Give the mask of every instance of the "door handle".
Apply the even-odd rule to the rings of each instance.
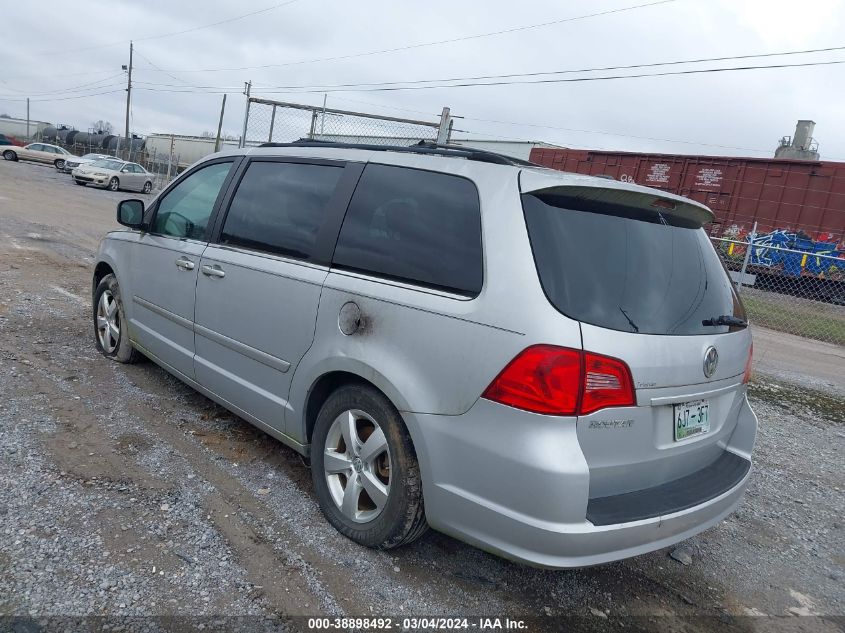
[[[218,266],[202,265],[201,268],[202,273],[210,277],[222,278],[225,277],[225,272]]]
[[[187,270],[193,270],[195,267],[195,263],[192,261],[185,258],[180,258],[175,261],[176,266],[182,269]]]

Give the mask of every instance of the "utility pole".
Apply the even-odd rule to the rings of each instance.
[[[131,151],[130,133],[129,129],[130,117],[131,90],[132,84],[133,52],[133,44],[130,40],[130,50],[128,70],[127,92],[126,103],[125,126],[125,131],[126,147]],[[125,65],[122,69],[128,69]]]
[[[442,111],[440,123],[438,130],[436,143],[439,145],[447,144],[449,140],[451,129],[451,124],[450,107],[444,107]]]
[[[26,117],[27,121],[26,134],[27,141],[30,137],[30,99],[31,98],[27,97],[26,104]]]
[[[221,134],[226,102],[227,95],[223,94],[222,102],[219,120],[217,133],[215,142],[214,151],[217,152],[220,150],[221,142]]]
[[[247,95],[246,96],[246,101],[244,117],[242,134],[241,139],[239,146],[241,148],[245,147],[247,129],[249,116],[250,104],[251,80],[245,83],[245,89],[243,94]]]

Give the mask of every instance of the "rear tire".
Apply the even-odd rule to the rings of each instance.
[[[18,159],[16,152],[15,152],[11,150],[4,150],[3,155],[4,159],[8,161],[17,161]]]
[[[117,177],[113,177],[109,182],[108,185],[108,189],[112,191],[118,191],[120,185],[119,181]]]
[[[318,502],[328,521],[343,535],[360,544],[377,549],[390,549],[410,543],[424,534],[428,528],[425,517],[420,469],[412,442],[400,414],[385,396],[371,386],[360,384],[352,384],[340,388],[328,397],[319,413],[312,436],[311,451],[312,477]],[[353,503],[347,503],[346,496],[353,492]],[[386,494],[379,506],[379,491]],[[347,438],[351,438],[354,448],[347,447]]]
[[[131,364],[138,362],[141,358],[140,353],[133,348],[129,340],[127,329],[128,322],[126,318],[119,285],[116,277],[112,274],[107,274],[99,283],[94,293],[93,310],[94,337],[97,348],[104,356],[121,363]]]

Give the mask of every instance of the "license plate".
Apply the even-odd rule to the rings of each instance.
[[[701,400],[674,405],[674,440],[679,441],[696,435],[700,435],[708,432],[710,428],[709,413],[709,404],[707,400]]]

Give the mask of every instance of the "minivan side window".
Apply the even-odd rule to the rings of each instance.
[[[343,171],[343,167],[323,165],[269,161],[254,161],[249,165],[234,195],[222,229],[220,243],[306,260],[312,256],[318,233],[325,220],[328,205]]]
[[[365,169],[351,201],[340,232],[333,260],[334,266],[471,296],[477,295],[482,288],[483,269],[480,206],[477,189],[471,181],[457,176],[402,167],[369,164]]]
[[[208,221],[222,186],[232,167],[233,162],[223,162],[206,166],[189,175],[168,192],[160,202],[150,230],[152,233],[179,238],[202,240],[206,239]]]

